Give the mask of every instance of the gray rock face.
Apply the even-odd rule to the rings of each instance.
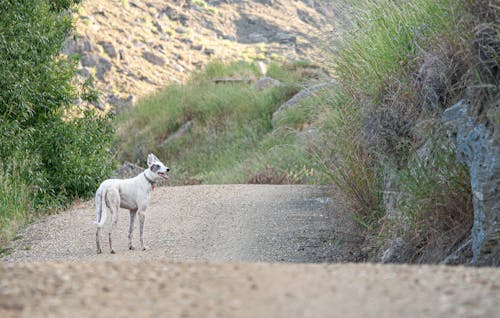
[[[262,77],[254,83],[253,88],[256,90],[260,91],[264,90],[268,88],[275,87],[281,85],[281,82],[275,79],[268,77],[264,76]]]
[[[163,66],[166,64],[166,60],[162,57],[150,52],[143,52],[142,57],[143,55],[143,58],[154,65]]]
[[[100,44],[103,48],[104,52],[111,58],[114,59],[118,57],[118,54],[116,49],[113,44],[113,43],[105,41],[99,41],[98,44]]]
[[[129,162],[125,162],[121,167],[113,171],[112,176],[112,178],[116,178],[120,179],[131,178],[136,176],[144,171],[145,169],[135,164]]]
[[[119,113],[125,109],[132,107],[136,98],[132,95],[130,95],[126,98],[119,98],[121,97],[114,95],[116,94],[110,94],[107,98],[107,102],[113,106],[115,110],[116,113]]]
[[[285,115],[285,111],[293,107],[297,107],[300,103],[300,102],[314,94],[314,93],[324,89],[332,87],[334,84],[334,82],[327,82],[312,86],[302,90],[294,96],[289,100],[280,106],[277,111],[273,113],[272,120],[272,125],[275,129],[279,122]]]
[[[74,38],[69,38],[66,42],[64,48],[62,49],[62,53],[67,55],[78,54],[84,54],[82,53],[93,51],[93,49],[92,45],[90,41],[87,37],[82,37],[84,38],[72,39]]]
[[[469,113],[469,104],[464,100],[445,110],[442,117],[443,122],[447,128],[449,136],[456,146],[457,159],[467,165],[470,171],[474,210],[474,221],[472,231],[472,248],[473,256],[472,263],[476,265],[500,265],[500,147],[497,136],[483,124],[474,122],[474,118]]]
[[[183,136],[190,131],[193,126],[193,121],[191,120],[183,124],[177,131],[172,134],[168,136],[168,138],[164,140],[161,144],[161,146],[164,146],[173,141],[178,139]]]
[[[108,59],[101,57],[98,58],[98,63],[96,66],[96,77],[100,80],[102,81],[106,81],[105,77],[106,73],[110,71],[112,67],[112,66],[111,62]]]
[[[81,63],[83,67],[95,67],[99,62],[99,55],[95,54],[85,54],[82,56]]]

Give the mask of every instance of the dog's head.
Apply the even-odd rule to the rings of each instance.
[[[149,154],[147,159],[148,169],[150,169],[154,174],[160,178],[162,178],[168,180],[169,178],[170,177],[166,174],[171,170],[166,166],[153,154]]]

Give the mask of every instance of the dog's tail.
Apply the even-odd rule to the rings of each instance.
[[[95,197],[96,211],[96,220],[95,225],[100,228],[104,226],[106,219],[107,214],[105,205],[106,195],[107,190],[106,189],[102,189],[101,191],[98,190]]]

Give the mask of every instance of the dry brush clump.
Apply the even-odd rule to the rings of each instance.
[[[491,1],[422,1],[416,4],[396,4],[390,1],[377,1],[365,0],[360,14],[354,20],[354,36],[346,40],[336,59],[336,72],[339,82],[339,97],[332,105],[325,140],[329,141],[331,156],[329,160],[322,160],[332,173],[332,178],[347,199],[354,201],[355,212],[373,223],[368,227],[378,238],[398,237],[406,240],[398,261],[419,262],[439,262],[469,236],[472,224],[473,212],[470,178],[466,167],[456,162],[453,146],[448,140],[441,122],[442,111],[467,96],[472,97],[476,113],[480,113],[486,104],[498,98],[498,30],[492,21],[498,21],[498,11]],[[384,213],[377,213],[379,207]]]

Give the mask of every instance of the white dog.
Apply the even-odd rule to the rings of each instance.
[[[119,208],[129,209],[130,217],[128,238],[129,242],[128,245],[130,250],[134,249],[132,242],[132,236],[135,218],[136,214],[139,213],[140,227],[140,246],[142,251],[146,249],[143,242],[143,230],[145,218],[145,213],[148,206],[150,192],[159,178],[168,179],[167,172],[171,170],[163,164],[155,155],[149,154],[147,160],[148,167],[145,171],[133,178],[127,179],[108,179],[101,183],[96,192],[95,198],[96,210],[96,223],[97,227],[96,236],[97,254],[103,253],[100,246],[100,232],[106,221],[106,211],[108,208],[111,212],[111,217],[112,221],[109,233],[109,242],[111,253],[115,253],[112,246],[112,232],[117,223]]]

